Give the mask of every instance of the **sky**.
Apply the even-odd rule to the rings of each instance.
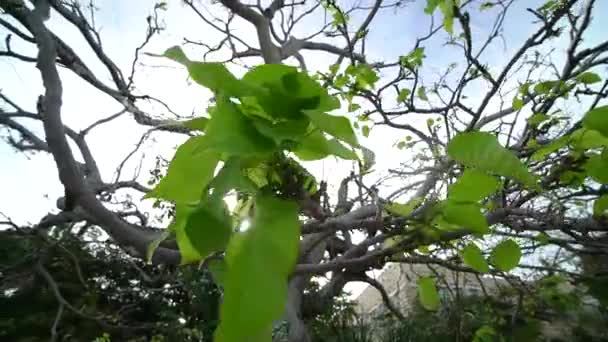
[[[25,155],[16,153],[6,142],[0,140],[0,211],[20,223],[34,223],[54,208],[55,199],[62,194],[63,190],[58,180],[56,168],[50,156],[45,154]],[[146,27],[145,17],[152,12],[153,2],[148,0],[98,0],[96,24],[100,28],[104,49],[127,75],[131,66],[134,50],[143,40]],[[181,67],[157,58],[143,56],[137,69],[136,84],[138,92],[152,95],[166,101],[175,112],[185,115],[203,113],[211,93],[189,81],[186,73]],[[391,59],[407,54],[415,39],[427,31],[430,18],[422,12],[427,1],[417,0],[401,10],[382,10],[372,25],[366,48],[371,61]],[[63,121],[77,131],[100,119],[121,110],[120,105],[63,69],[61,75],[64,87]],[[88,141],[105,180],[111,180],[117,166],[147,129],[134,123],[129,115],[124,116],[93,131],[88,137]],[[146,52],[159,53],[172,46],[181,44],[184,37],[214,42],[221,38],[177,0],[169,0],[168,11],[160,13],[166,29],[145,48]],[[36,98],[43,92],[38,71],[33,66],[0,57],[0,90],[27,110],[35,111]],[[513,6],[504,26],[505,43],[492,45],[482,59],[489,63],[490,70],[499,70],[513,50],[521,45],[533,27],[531,15],[524,11],[524,7],[538,7],[543,1],[523,0]],[[376,152],[378,174],[397,167],[406,159],[408,152],[396,149],[393,145],[405,136],[403,132],[382,127],[373,127],[369,138],[360,137],[362,143]],[[425,43],[426,53],[424,81],[429,83],[451,62],[459,62],[455,49],[444,46],[444,34],[441,38]],[[75,29],[53,13],[49,26],[76,49],[104,81],[111,83],[109,76],[93,56],[92,52]],[[185,138],[167,133],[156,133],[145,145],[141,176],[144,183],[147,177],[147,170],[153,166],[154,156],[160,154],[170,158],[175,148]],[[306,164],[320,180],[330,180],[330,189],[335,189],[338,181],[350,173],[352,166],[348,162],[326,161]],[[482,39],[495,20],[491,10],[471,17],[473,35]],[[309,70],[326,70],[336,58],[320,53],[307,53],[306,57]],[[255,39],[252,27],[241,20],[235,27],[236,32],[251,42]],[[32,56],[36,53],[33,47],[13,39],[13,49]],[[595,25],[588,37],[590,43],[605,38],[600,25]],[[142,155],[137,155],[126,168],[125,177],[130,178]],[[159,105],[148,104],[143,109],[172,118]],[[595,13],[608,13],[608,1],[600,0]],[[320,18],[312,18],[299,33],[309,30],[319,24]],[[408,117],[402,119],[424,127],[425,118]],[[187,50],[192,59],[202,58],[200,50]],[[27,124],[42,136],[41,127]],[[492,103],[489,111],[499,109],[500,104]],[[6,32],[0,27],[0,38],[4,38]],[[564,47],[562,43],[557,52],[563,52]]]

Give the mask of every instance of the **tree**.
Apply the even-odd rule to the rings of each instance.
[[[9,130],[5,140],[19,152],[50,152],[66,194],[58,202],[59,213],[51,213],[31,228],[36,230],[72,223],[98,226],[128,254],[159,264],[175,265],[196,262],[211,270],[224,295],[216,341],[269,340],[273,322],[283,317],[288,323],[291,342],[311,339],[305,321],[322,313],[348,282],[362,281],[384,291],[366,272],[392,262],[435,265],[461,271],[500,277],[524,289],[531,270],[542,276],[559,272],[600,299],[606,274],[583,272],[576,262],[580,255],[606,255],[606,189],[608,133],[607,81],[600,71],[607,62],[608,41],[590,38],[600,3],[592,0],[550,0],[528,9],[528,2],[427,0],[428,30],[399,50],[397,57],[377,58],[369,51],[380,16],[417,10],[417,2],[381,0],[351,4],[332,1],[249,3],[225,0],[207,5],[196,0],[182,3],[210,28],[224,35],[217,44],[185,38],[184,45],[204,50],[201,62],[192,57],[196,51],[173,47],[149,57],[169,59],[185,67],[193,81],[212,91],[214,97],[207,114],[189,119],[158,119],[143,109],[146,100],[164,105],[159,98],[136,91],[134,74],[146,45],[161,29],[158,13],[168,7],[163,1],[154,7],[143,44],[138,47],[128,75],[103,48],[100,33],[84,7],[76,1],[36,1],[34,8],[19,0],[3,0],[0,24],[9,34],[2,56],[38,66],[45,90],[32,113],[4,94],[0,123]],[[120,170],[111,183],[104,178],[87,142],[88,133],[126,112],[139,124],[150,128],[142,142],[155,130],[191,136],[177,150],[163,178],[150,189],[140,183],[141,177],[125,181]],[[78,133],[62,121],[62,68],[119,103],[123,108],[118,114],[101,119]],[[75,28],[110,76],[110,84],[94,73],[78,50],[44,23],[50,12]],[[373,152],[358,141],[383,131],[406,135],[394,147],[404,151],[400,168],[374,171],[374,160],[394,154],[385,147]],[[353,171],[340,181],[336,192],[305,169],[306,162],[332,156],[352,161]],[[116,193],[126,189],[145,194],[172,219],[168,229],[155,228],[130,197]],[[488,49],[501,45],[506,24],[525,17],[528,31],[515,39],[516,49],[502,51],[501,60]],[[434,278],[424,278],[419,290],[422,305],[431,310],[438,304]],[[336,60],[328,67],[312,73],[305,61],[315,52]],[[37,46],[36,58],[14,51],[10,46],[12,36]],[[305,291],[313,276],[330,277],[319,291]],[[253,42],[231,28],[240,23],[256,30]],[[258,58],[264,63],[246,67],[241,78],[232,66]],[[42,124],[45,138],[21,121],[26,118]],[[475,32],[478,18],[491,19],[487,32]],[[437,74],[428,62],[434,55],[443,57]]]

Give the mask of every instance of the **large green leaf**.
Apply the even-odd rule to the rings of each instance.
[[[224,259],[210,259],[207,263],[207,269],[211,272],[213,281],[218,285],[223,287],[224,285],[227,271],[227,267]]]
[[[224,250],[230,238],[233,228],[230,214],[222,198],[211,200],[204,200],[191,212],[186,221],[184,228],[185,236],[180,236],[187,238],[191,246],[196,250],[197,254],[204,258],[213,252]],[[178,243],[183,245],[184,241],[178,241]]]
[[[241,159],[236,157],[232,157],[225,163],[214,179],[210,182],[209,187],[212,192],[210,197],[214,201],[220,201],[230,190],[234,189],[251,194],[255,193],[259,189],[256,185],[248,176],[242,165]]]
[[[213,177],[215,169],[218,163],[219,157],[218,153],[211,151],[196,151],[205,144],[205,137],[192,137],[178,148],[174,157],[169,165],[166,176],[162,178],[158,185],[150,192],[144,198],[159,198],[174,201],[180,203],[196,203],[201,197],[205,188]]]
[[[448,33],[452,34],[453,32],[454,10],[455,2],[457,2],[457,0],[443,0],[439,4],[440,9],[444,16],[444,28]]]
[[[224,299],[221,309],[221,323],[216,331],[215,342],[236,342],[257,340],[261,336],[265,336],[264,341],[270,341],[268,333],[274,321],[280,318],[284,311],[287,293],[287,278],[294,266],[298,254],[299,232],[298,207],[295,203],[282,200],[266,195],[257,197],[255,203],[256,211],[252,226],[245,232],[234,236],[229,245],[226,257],[228,268],[224,288]]]
[[[168,228],[171,231],[175,233],[176,240],[180,253],[182,265],[200,261],[203,257],[198,252],[196,248],[195,248],[186,234],[185,227],[191,213],[195,210],[196,206],[182,203],[177,203],[175,208],[176,212],[174,220]]]
[[[528,186],[532,187],[536,187],[536,179],[528,170],[522,162],[511,152],[499,144],[497,138],[493,135],[489,133],[475,131],[477,132],[467,132],[458,134],[448,143],[447,150],[449,156],[453,159],[468,167],[475,168],[487,172],[516,179]]]
[[[586,162],[584,168],[588,175],[596,181],[602,184],[608,184],[608,153],[604,152],[603,154],[592,154]]]
[[[489,272],[489,267],[479,247],[474,243],[470,243],[461,251],[461,255],[465,264],[480,273],[485,273]]]
[[[479,205],[458,203],[448,201],[443,203],[441,208],[444,220],[449,223],[456,225],[463,228],[469,229],[475,233],[484,234],[488,233],[489,227],[486,218],[481,212]]]
[[[595,200],[593,206],[593,210],[594,216],[600,217],[603,216],[607,216],[608,214],[608,195],[604,195],[599,198]]]
[[[570,135],[570,143],[575,149],[582,150],[592,149],[602,147],[608,147],[608,136],[604,136],[599,132],[595,130],[587,129],[583,128],[575,131]]]
[[[180,47],[176,46],[165,51],[163,55],[187,67],[191,78],[196,82],[216,93],[220,92],[227,96],[232,97],[232,96],[239,97],[253,94],[255,89],[240,81],[221,63],[210,63],[196,62],[189,60]]]
[[[220,97],[217,101],[217,105],[207,125],[205,137],[205,143],[204,148],[231,155],[255,155],[268,154],[276,150],[277,147],[273,141],[269,138],[260,133],[250,119],[245,116],[237,107],[236,105],[224,97]]]
[[[358,158],[357,154],[353,151],[345,146],[339,141],[335,139],[328,140],[328,145],[330,154],[343,159],[348,160],[357,160]]]
[[[503,271],[506,272],[510,271],[518,265],[522,255],[521,250],[518,244],[514,241],[510,239],[507,239],[497,245],[493,250],[491,254],[491,261],[494,266]]]
[[[347,148],[338,141],[334,139],[328,140],[321,131],[316,130],[311,133],[301,140],[297,147],[293,151],[299,159],[307,161],[314,160],[320,160],[330,155],[334,155],[343,159],[352,160],[358,159],[357,155],[352,151]]]
[[[435,283],[435,279],[430,277],[421,277],[417,280],[418,290],[418,297],[421,304],[425,309],[434,311],[438,309],[440,305],[440,299]]]
[[[345,116],[335,116],[327,114],[326,113],[314,110],[306,110],[304,112],[319,129],[353,146],[358,146],[357,139],[350,122]]]
[[[591,72],[584,72],[576,77],[576,80],[581,83],[586,84],[591,84],[599,82],[601,82],[601,80],[600,76],[595,73]]]
[[[423,198],[415,198],[405,203],[407,204],[393,203],[387,204],[384,209],[395,215],[406,217],[410,215],[414,210],[417,207],[423,202]]]
[[[497,192],[501,185],[501,184],[497,178],[480,171],[472,169],[467,169],[457,181],[456,183],[452,184],[448,190],[448,197],[450,201],[459,202],[476,202]]]
[[[590,129],[595,130],[601,133],[603,136],[608,137],[608,106],[601,106],[603,107],[598,107],[586,113],[583,119],[583,127]]]
[[[304,72],[300,72],[294,67],[278,64],[267,64],[256,66],[245,75],[242,80],[250,85],[267,90],[264,92],[259,92],[257,96],[259,104],[263,107],[265,111],[273,117],[292,118],[299,116],[301,110],[308,109],[314,109],[322,111],[328,111],[339,108],[339,102],[336,98],[331,96],[314,80]]]
[[[300,141],[307,134],[310,124],[310,120],[306,117],[303,116],[292,120],[282,121],[274,123],[263,119],[253,119],[254,125],[260,133],[274,140],[278,145],[286,141]]]

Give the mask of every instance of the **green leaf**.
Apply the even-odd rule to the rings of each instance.
[[[495,330],[495,329],[488,325],[484,325],[477,329],[473,337],[473,342],[490,342],[501,341],[497,338],[497,334]]]
[[[308,133],[310,125],[310,120],[306,117],[303,116],[295,119],[284,121],[274,122],[274,123],[264,119],[253,118],[252,120],[255,127],[260,133],[269,138],[273,139],[276,144],[279,145],[286,141],[300,141]]]
[[[593,210],[594,216],[599,217],[608,215],[608,195],[602,195],[602,196],[594,201]]]
[[[479,206],[474,204],[464,204],[448,201],[443,203],[442,210],[443,217],[446,222],[468,229],[479,234],[486,234],[490,230],[485,216],[482,214]]]
[[[328,94],[326,90],[306,73],[300,72],[295,67],[279,64],[263,64],[255,67],[243,76],[242,81],[257,89],[256,97],[259,104],[267,114],[274,118],[296,118],[302,115],[301,110],[308,109],[315,109],[321,111],[329,111],[339,108],[340,104],[338,99]]]
[[[542,123],[550,118],[547,114],[541,113],[535,113],[527,119],[528,124],[533,127],[536,127]]]
[[[400,216],[407,217],[423,202],[423,198],[416,198],[409,201],[405,204],[395,203],[391,203],[385,206],[385,208],[389,213]]]
[[[474,243],[470,243],[461,251],[461,255],[465,264],[470,267],[476,271],[481,273],[485,273],[489,272],[489,267],[481,251],[478,246]]]
[[[308,110],[304,112],[319,129],[355,147],[358,146],[358,142],[349,120],[343,116],[334,116],[318,111]]]
[[[604,153],[603,155],[595,154],[591,155],[585,163],[584,168],[588,175],[596,181],[602,184],[608,184],[608,153]]]
[[[422,306],[428,310],[434,311],[438,309],[440,305],[440,299],[435,283],[435,279],[430,277],[421,277],[417,279],[418,291],[418,297]]]
[[[564,136],[542,147],[532,154],[531,159],[534,161],[540,161],[544,159],[548,155],[568,145],[569,140],[570,136]]]
[[[522,255],[521,250],[518,244],[514,240],[508,239],[502,242],[496,246],[493,250],[491,254],[491,260],[493,265],[502,271],[507,272],[511,270],[516,267],[519,263]]]
[[[586,129],[582,128],[575,131],[570,135],[570,143],[575,149],[580,150],[584,150],[597,148],[602,147],[608,147],[608,137],[603,136],[602,134],[595,130]]]
[[[512,108],[516,111],[517,111],[523,108],[524,104],[524,102],[521,98],[515,97],[514,97],[512,101]]]
[[[448,143],[447,150],[449,157],[466,166],[502,176],[513,178],[530,187],[536,187],[536,179],[528,170],[522,162],[510,151],[500,145],[496,137],[490,133],[482,132],[465,132],[457,135]]]
[[[370,127],[366,125],[364,125],[361,127],[362,135],[365,137],[369,137],[370,131]]]
[[[602,82],[600,76],[595,73],[591,72],[584,72],[576,77],[576,80],[581,83],[586,84],[593,84],[598,82]]]
[[[362,107],[359,104],[355,103],[350,103],[348,107],[348,112],[354,112],[360,109]]]
[[[424,11],[426,14],[431,15],[443,0],[427,0],[427,5]]]
[[[174,220],[168,228],[171,231],[175,233],[176,240],[181,258],[181,264],[188,264],[200,261],[203,257],[198,252],[188,237],[185,231],[185,227],[191,213],[195,210],[196,206],[182,203],[177,203],[175,209],[176,212]]]
[[[597,107],[593,109],[586,113],[582,121],[584,127],[593,130],[600,132],[603,136],[608,137],[608,106],[603,106],[601,107]]]
[[[299,159],[307,161],[323,159],[329,155],[335,155],[343,159],[354,160],[358,159],[356,154],[352,151],[343,146],[340,142],[334,139],[328,140],[321,131],[316,130],[311,133],[301,140],[297,147],[293,151]]]
[[[209,63],[193,62],[188,65],[188,69],[190,76],[195,82],[208,88],[217,94],[224,94],[230,97],[240,97],[249,95],[253,93],[253,89],[244,84],[231,74],[225,66],[221,63]]]
[[[428,101],[428,98],[426,92],[426,88],[423,86],[422,86],[418,88],[417,93],[418,97],[422,100],[424,101]]]
[[[202,201],[190,214],[186,220],[184,228],[185,236],[188,240],[190,244],[203,259],[213,252],[224,250],[227,245],[232,233],[232,219],[222,198],[211,201]]]
[[[552,89],[556,87],[556,85],[560,82],[556,81],[545,81],[538,83],[534,88],[535,93],[540,94],[546,94],[550,93]]]
[[[338,63],[330,65],[329,70],[331,73],[335,75],[338,71],[340,67],[340,64],[336,64]]]
[[[216,94],[220,92],[225,95],[231,97],[239,97],[253,94],[255,90],[240,81],[221,63],[212,63],[194,62],[188,59],[188,58],[180,47],[176,46],[165,51],[163,55],[187,67],[191,78],[199,84],[211,90]]]
[[[493,8],[496,4],[492,2],[485,2],[480,5],[480,10],[482,11],[487,10]]]
[[[209,197],[216,201],[220,200],[230,191],[235,189],[241,192],[252,194],[256,192],[258,188],[256,185],[248,176],[242,165],[243,164],[241,159],[236,157],[231,157],[223,166],[214,179],[210,182],[209,187],[212,191],[212,193]]]
[[[355,77],[357,85],[362,88],[373,88],[375,84],[379,79],[378,74],[372,68],[372,67],[366,64],[358,64],[356,67]]]
[[[166,176],[162,178],[158,185],[143,198],[159,198],[174,201],[178,203],[189,203],[198,202],[202,195],[205,188],[213,177],[215,169],[219,160],[219,154],[212,151],[195,152],[205,144],[205,136],[197,136],[189,139],[177,149],[176,153],[169,165]]]
[[[495,177],[474,169],[467,169],[460,178],[458,178],[457,182],[451,185],[448,190],[448,197],[450,201],[459,202],[476,202],[489,196],[497,192],[501,186],[500,181]]]
[[[444,16],[444,27],[446,31],[447,32],[451,34],[453,33],[454,10],[455,0],[441,0],[443,1],[439,3],[439,7]]]
[[[163,54],[163,56],[175,61],[181,64],[186,66],[190,63],[192,63],[190,61],[183,51],[180,46],[175,46],[166,50]]]
[[[399,93],[397,97],[397,102],[402,103],[407,101],[411,93],[411,90],[406,88],[400,90]]]
[[[231,155],[259,155],[272,153],[277,147],[273,141],[259,132],[251,120],[244,115],[234,104],[224,97],[217,98],[217,105],[207,125],[204,148]]]
[[[214,342],[224,342],[251,341],[251,337],[264,336],[271,330],[273,322],[281,318],[285,308],[288,276],[295,264],[298,253],[299,236],[298,205],[294,203],[264,195],[257,198],[255,203],[256,211],[252,225],[246,232],[235,236],[231,241],[227,251],[226,260],[228,267],[224,288],[224,298],[220,312],[220,325],[216,330]]]
[[[210,259],[207,263],[207,269],[211,272],[213,281],[220,286],[224,286],[226,276],[227,272],[227,267],[225,261],[222,259]]]
[[[199,117],[183,122],[182,125],[187,128],[204,132],[206,128],[206,126],[209,120],[209,118],[203,117]]]
[[[363,160],[361,172],[365,173],[371,170],[375,164],[376,160],[375,153],[371,150],[363,146],[361,146],[362,157]]]
[[[328,145],[330,154],[334,155],[340,158],[347,160],[357,160],[358,158],[357,154],[353,151],[344,146],[344,145],[337,140],[335,139],[331,139],[329,140],[328,141]]]
[[[296,148],[292,150],[296,155],[300,159],[305,161],[318,160],[323,159],[330,154],[329,150],[328,141],[325,137],[323,133],[318,130],[315,130],[309,134],[303,139],[299,143]]]
[[[164,241],[171,235],[172,231],[170,229],[166,229],[162,231],[162,232],[156,239],[149,243],[146,252],[146,261],[147,263],[151,263],[155,252],[159,245]]]
[[[423,47],[418,47],[408,55],[406,56],[401,56],[399,59],[399,63],[404,67],[409,68],[413,68],[421,66],[423,62],[423,59],[426,57],[425,52],[425,48]]]

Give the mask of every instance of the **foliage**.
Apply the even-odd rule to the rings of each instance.
[[[220,292],[205,270],[199,270],[195,267],[171,268],[146,265],[139,260],[132,259],[115,248],[104,248],[89,241],[97,232],[93,229],[83,234],[89,239],[77,238],[68,233],[67,227],[62,231],[55,231],[43,236],[27,231],[4,231],[0,233],[0,251],[3,282],[0,298],[0,339],[7,341],[48,341],[48,327],[52,326],[58,311],[57,299],[36,265],[36,253],[44,253],[43,268],[47,270],[58,287],[63,298],[79,311],[75,312],[65,306],[57,332],[57,338],[62,341],[91,341],[96,338],[102,342],[105,335],[111,341],[147,341],[155,335],[162,337],[162,341],[210,341],[219,319],[219,309]]]

